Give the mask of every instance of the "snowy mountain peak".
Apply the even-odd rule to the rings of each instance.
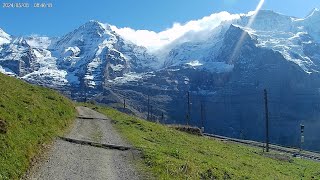
[[[0,28],[0,34],[8,34],[4,32],[3,29]]]
[[[73,34],[85,34],[93,36],[101,37],[112,29],[109,28],[109,26],[103,24],[97,21],[91,20],[86,23],[80,26],[80,27],[73,31]]]
[[[0,28],[0,45],[8,43],[10,43],[11,39],[10,35],[8,34]]]
[[[318,18],[320,18],[320,9],[316,8],[314,8],[311,12],[305,19],[317,17]]]
[[[292,17],[288,16],[275,12],[271,10],[260,10],[257,15],[256,15],[254,20],[251,25],[251,28],[256,30],[267,31],[280,31],[284,32],[291,31],[292,27]],[[245,27],[248,25],[254,15],[250,16],[243,16],[238,24],[239,25]]]
[[[101,22],[91,20],[81,26],[73,31],[67,34],[58,40],[51,48],[54,49],[60,49],[60,53],[65,51],[67,48],[72,47],[78,47],[82,50],[92,50],[92,48],[98,44],[102,43],[103,40],[107,39],[111,36],[113,36],[113,34],[109,25],[107,25],[100,23]]]
[[[305,26],[309,28],[309,30],[311,26],[313,30],[314,29],[315,29],[319,32],[320,32],[320,28],[319,28],[320,26],[315,26],[315,24],[319,24],[320,22],[320,10],[316,8],[304,19],[303,18],[304,26]],[[320,36],[320,34],[317,35]]]
[[[100,31],[100,30],[105,31],[112,31],[110,26],[108,24],[104,24],[98,21],[95,20],[91,20],[89,21],[78,28],[79,29],[85,30],[87,29],[92,30],[92,29]]]
[[[305,18],[298,22],[299,25],[304,27],[307,31],[314,39],[315,40],[319,43],[320,43],[320,25],[319,27],[320,21],[320,10],[316,8]]]
[[[259,10],[258,13],[255,13],[255,11],[252,11],[246,14],[242,15],[242,19],[249,18],[253,18],[251,17],[256,16],[255,19],[256,20],[273,19],[282,19],[280,18],[290,19],[291,17],[280,13],[272,10],[267,10],[261,9],[263,10]]]
[[[287,16],[280,13],[276,12],[272,10],[261,10],[258,12],[258,16],[262,16],[270,18],[273,17]]]

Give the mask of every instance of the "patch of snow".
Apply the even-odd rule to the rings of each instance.
[[[111,64],[110,67],[111,67],[113,71],[117,72],[118,71],[122,71],[125,67],[124,66],[120,64],[116,65]]]
[[[155,76],[153,73],[153,72],[144,73],[140,73],[130,72],[125,74],[121,77],[117,77],[113,80],[107,80],[111,83],[118,84],[123,84],[129,82],[133,82],[138,81],[145,78],[149,78]]]
[[[38,51],[35,49],[33,49],[33,51],[34,55],[38,58],[43,58],[44,57],[43,54],[42,54]]]
[[[94,58],[87,66],[87,71],[84,78],[89,86],[89,87],[94,88],[96,86],[101,84],[102,82],[102,78],[103,78],[101,74],[102,72],[102,63],[103,63],[101,59],[99,58]]]
[[[68,72],[64,70],[58,69],[57,64],[57,59],[53,57],[49,57],[52,55],[49,53],[43,53],[49,56],[42,56],[44,55],[37,51],[34,51],[36,55],[35,62],[39,65],[39,69],[28,74],[22,77],[22,79],[24,79],[28,81],[46,85],[51,86],[63,86],[68,84],[68,82],[67,78]]]
[[[304,49],[301,43],[306,43],[304,44],[312,43],[309,39],[305,42],[302,37],[308,35],[308,33],[304,31],[294,33],[292,32],[281,32],[257,31],[255,32],[258,42],[257,46],[266,48],[271,49],[280,53],[289,61],[291,61],[295,63],[301,67],[306,73],[310,73],[309,66],[310,68],[313,64],[313,63],[309,57],[307,57],[304,53]]]
[[[47,67],[43,67],[36,71],[35,71],[22,77],[22,79],[23,79],[31,81],[36,81],[47,85],[60,86],[66,85],[68,82],[66,79],[67,72],[63,70],[53,69]]]
[[[114,80],[114,82],[121,84],[123,84],[127,82],[137,81],[143,78],[143,74],[133,73],[135,72],[129,72],[131,73],[127,73],[122,76],[124,77],[116,77]]]
[[[84,79],[89,80],[94,80],[94,76],[89,74],[86,74],[84,78]]]
[[[192,67],[203,66],[201,65],[204,65],[197,60],[193,60],[195,61],[191,61],[187,63],[186,64]]]
[[[87,65],[89,66],[87,66],[89,71],[93,70],[97,68],[101,65],[102,62],[100,58],[95,58]]]
[[[1,73],[11,76],[16,76],[16,75],[11,69],[4,67],[3,68],[0,64],[0,73]]]
[[[185,77],[184,80],[184,84],[189,84],[190,79],[187,77]]]
[[[75,46],[73,47],[69,47],[65,49],[64,54],[66,56],[70,56],[75,57],[79,55],[80,54],[80,50],[79,47]]]
[[[178,68],[175,69],[167,69],[167,71],[174,72],[181,70]]]
[[[47,37],[43,37],[36,35],[32,35],[34,36],[26,37],[25,39],[26,41],[31,47],[36,48],[46,49],[50,46],[52,42],[51,38]]]

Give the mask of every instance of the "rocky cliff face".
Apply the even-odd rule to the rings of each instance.
[[[253,23],[248,27],[251,15],[242,15],[235,19],[224,21],[218,26],[205,34],[193,32],[194,40],[184,41],[176,41],[168,45],[161,55],[149,52],[147,48],[136,45],[112,30],[111,26],[95,21],[91,21],[60,38],[38,37],[13,37],[0,30],[0,72],[16,76],[30,82],[59,89],[76,100],[87,100],[91,99],[117,107],[125,98],[131,112],[146,117],[148,108],[147,103],[149,94],[152,119],[160,119],[163,113],[167,123],[185,123],[187,108],[186,91],[191,93],[191,124],[200,126],[201,103],[205,110],[205,126],[207,132],[247,139],[264,140],[264,114],[263,89],[267,89],[269,94],[271,142],[293,146],[297,146],[299,141],[299,124],[303,122],[306,126],[306,141],[305,148],[320,150],[320,139],[316,133],[320,126],[319,120],[320,80],[319,72],[320,54],[320,27],[316,24],[320,19],[319,10],[315,9],[310,15],[303,19],[286,16],[270,11],[260,11]]]

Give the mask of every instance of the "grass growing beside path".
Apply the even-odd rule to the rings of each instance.
[[[6,76],[0,73],[0,121],[5,122],[7,131],[4,135],[0,133],[0,179],[17,179],[22,176],[29,166],[32,158],[38,153],[43,143],[48,143],[54,137],[62,133],[70,124],[76,115],[73,103],[69,100],[53,90],[29,84],[11,77]]]
[[[277,158],[279,154],[263,154],[261,149],[207,138],[188,134],[173,129],[163,125],[147,121],[128,115],[122,113],[113,109],[104,107],[96,107],[96,110],[106,115],[114,121],[114,125],[125,138],[136,147],[142,151],[143,157],[143,167],[146,172],[151,172],[158,179],[320,179],[320,163],[301,159],[289,158]],[[87,106],[95,107],[94,105]]]

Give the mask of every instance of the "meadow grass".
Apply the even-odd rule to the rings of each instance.
[[[142,164],[144,172],[151,172],[156,179],[320,179],[320,163],[307,160],[292,158],[286,155],[287,158],[272,158],[274,153],[276,157],[280,155],[276,152],[272,152],[269,154],[264,154],[261,149],[229,142],[184,133],[160,124],[148,121],[129,115],[125,114],[113,109],[105,107],[92,105],[88,105],[112,119],[117,130],[134,146],[142,151]]]
[[[63,133],[70,125],[76,116],[74,105],[71,101],[53,90],[29,84],[17,79],[4,75],[0,73],[0,120],[4,121],[7,125],[7,133],[3,134],[0,134],[0,179],[18,179],[24,174],[29,167],[32,159],[34,157],[39,153],[43,144],[51,142],[54,137]]]

